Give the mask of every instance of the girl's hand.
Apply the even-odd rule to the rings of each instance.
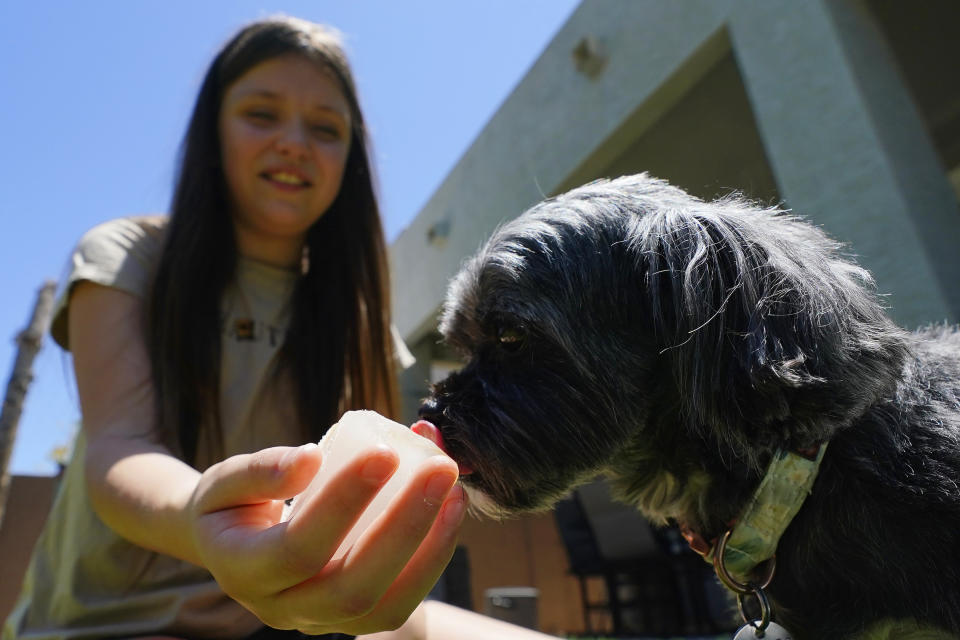
[[[357,457],[318,492],[307,499],[289,521],[280,523],[283,501],[305,489],[321,464],[319,448],[311,444],[299,448],[279,447],[230,458],[209,468],[201,477],[188,505],[193,541],[199,558],[227,594],[245,606],[266,624],[277,629],[296,629],[311,635],[340,631],[358,635],[400,627],[433,586],[453,553],[467,498],[456,482],[458,470],[453,460],[440,456],[427,460],[386,510],[340,560],[330,561],[342,538],[399,464],[395,453],[387,448],[375,448]]]

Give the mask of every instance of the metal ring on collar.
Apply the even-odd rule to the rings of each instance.
[[[755,587],[750,591],[757,597],[761,610],[761,618],[759,622],[753,621],[751,617],[747,616],[743,602],[744,594],[737,594],[737,600],[738,610],[744,622],[754,628],[757,637],[762,637],[763,633],[769,625],[771,621],[771,608],[765,593],[762,588]]]
[[[725,586],[739,595],[749,595],[757,590],[766,588],[771,582],[775,572],[775,556],[770,558],[767,562],[767,572],[763,579],[756,583],[744,584],[735,579],[727,570],[723,558],[728,540],[733,530],[727,530],[718,543],[714,551],[713,564],[716,575]]]

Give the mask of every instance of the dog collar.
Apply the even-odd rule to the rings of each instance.
[[[823,444],[812,448],[798,451],[779,450],[774,456],[760,484],[740,515],[731,526],[721,561],[728,571],[737,577],[746,577],[758,566],[773,557],[780,538],[810,493],[827,445]],[[714,563],[714,555],[717,545],[715,540],[708,543],[699,535],[686,527],[682,527],[682,533],[694,550],[702,555],[707,562]]]

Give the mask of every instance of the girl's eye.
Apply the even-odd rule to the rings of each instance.
[[[256,110],[252,111],[248,111],[245,116],[256,123],[260,123],[262,124],[276,122],[276,117],[274,113],[267,111]]]
[[[314,125],[310,127],[311,132],[320,139],[333,141],[341,139],[341,134],[339,129],[332,125]]]

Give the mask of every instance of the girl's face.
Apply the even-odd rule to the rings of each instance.
[[[253,67],[228,87],[224,95],[218,122],[223,167],[240,254],[287,268],[298,264],[306,230],[322,216],[339,192],[351,140],[351,118],[349,104],[333,74],[300,56],[288,55],[268,60]]]

